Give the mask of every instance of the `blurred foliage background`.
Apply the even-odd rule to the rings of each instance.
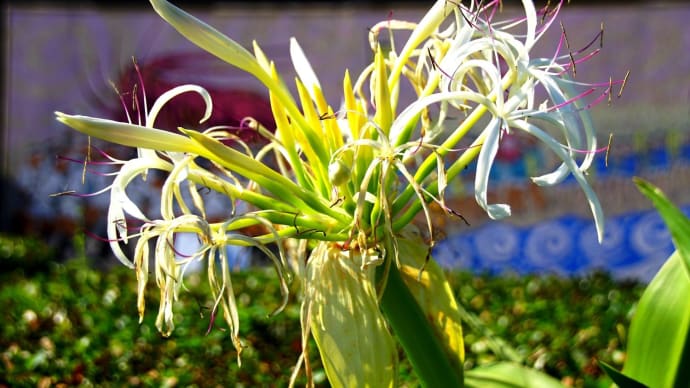
[[[51,259],[49,248],[36,240],[1,237],[0,258],[4,264],[0,279],[0,304],[3,308],[4,320],[0,330],[0,386],[101,386],[105,385],[150,386],[245,386],[286,386],[300,351],[299,303],[293,284],[290,304],[283,312],[269,319],[270,313],[279,305],[280,293],[276,277],[272,269],[252,267],[232,274],[240,309],[241,335],[247,346],[239,366],[223,320],[211,318],[212,301],[202,271],[188,275],[175,310],[176,328],[170,338],[163,338],[154,326],[159,294],[153,281],[148,285],[146,318],[139,325],[136,308],[136,281],[133,271],[119,265],[107,271],[96,270],[85,256],[59,264]],[[487,364],[500,359],[508,352],[500,348],[501,340],[513,348],[526,364],[545,371],[571,387],[608,387],[611,382],[596,365],[598,359],[619,367],[624,361],[625,331],[643,287],[640,283],[615,281],[606,273],[594,273],[585,277],[562,278],[548,275],[504,276],[478,275],[454,270],[448,273],[454,292],[473,318],[465,323],[467,367]],[[418,383],[401,350],[400,374],[403,386],[416,387]],[[318,385],[327,386],[313,343],[311,358]]]

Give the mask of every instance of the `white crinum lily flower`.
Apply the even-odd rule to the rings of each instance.
[[[475,194],[478,204],[483,207],[491,218],[498,219],[511,215],[509,204],[489,204],[487,200],[489,174],[499,147],[501,136],[511,130],[521,130],[539,139],[563,161],[555,172],[532,178],[539,185],[555,185],[572,173],[584,190],[594,216],[599,238],[603,238],[603,210],[584,175],[597,151],[597,142],[588,114],[577,101],[570,101],[574,96],[574,83],[565,77],[554,76],[565,73],[565,67],[557,63],[556,59],[530,58],[529,51],[541,34],[537,34],[535,27],[536,11],[530,2],[524,2],[529,32],[523,41],[499,28],[484,24],[478,18],[473,20],[472,25],[466,24],[451,43],[442,60],[436,60],[441,74],[440,91],[421,98],[407,107],[398,118],[400,125],[393,124],[393,130],[404,131],[406,123],[428,106],[441,102],[453,104],[465,110],[469,103],[474,104],[474,110],[437,151],[442,154],[457,142],[457,136],[465,136],[475,122],[474,117],[488,112],[491,117],[470,147],[479,147],[475,186]],[[540,86],[546,91],[551,103],[538,107],[534,106],[536,92]],[[538,120],[549,125],[566,139],[563,143],[537,124]],[[477,88],[467,88],[469,78]],[[584,158],[578,164],[577,157],[583,154]],[[456,170],[451,166],[449,173]]]
[[[217,274],[216,257],[221,254],[220,276],[209,275],[215,299],[231,329],[233,341],[239,352],[237,309],[223,248],[225,244],[254,245],[264,249],[267,243],[287,244],[292,268],[304,285],[302,321],[305,344],[310,331],[315,334],[329,378],[335,385],[376,381],[382,386],[394,384],[394,373],[377,374],[395,364],[395,353],[386,322],[395,327],[401,318],[391,311],[385,318],[379,308],[388,273],[400,273],[455,366],[463,364],[462,339],[458,309],[438,267],[432,262],[427,276],[423,275],[433,241],[432,219],[427,204],[433,200],[448,212],[458,214],[444,204],[445,185],[476,158],[475,198],[493,219],[510,215],[510,205],[487,203],[488,177],[504,133],[521,130],[544,143],[563,163],[552,172],[532,179],[537,184],[551,186],[572,173],[587,195],[601,240],[603,225],[602,208],[584,176],[597,150],[594,130],[576,91],[581,85],[566,77],[573,55],[533,58],[530,52],[561,7],[537,11],[530,1],[522,1],[526,17],[502,22],[492,21],[499,1],[462,3],[438,0],[418,23],[386,19],[372,28],[368,38],[375,58],[354,81],[347,70],[343,80],[343,105],[337,112],[324,99],[320,82],[298,42],[290,39],[290,55],[297,73],[295,99],[257,42],[251,52],[223,34],[164,0],[150,0],[155,10],[186,38],[230,64],[255,76],[268,90],[277,130],[274,135],[257,128],[270,143],[254,156],[247,147],[232,148],[219,141],[230,134],[220,129],[201,132],[180,128],[178,134],[155,129],[155,116],[165,102],[182,92],[195,92],[205,97],[208,117],[212,103],[202,88],[187,86],[172,90],[155,102],[143,126],[57,113],[58,120],[84,133],[138,149],[138,157],[123,163],[112,185],[108,232],[115,253],[127,265],[135,267],[139,278],[140,300],[147,277],[148,240],[156,238],[156,280],[161,289],[161,305],[157,326],[167,335],[172,328],[172,304],[180,287],[180,271],[192,260],[208,259],[210,273]],[[151,169],[168,174],[161,192],[160,218],[144,214],[127,195],[125,188]],[[214,223],[207,221],[200,186],[255,206],[243,215],[230,211],[226,221]],[[179,232],[196,233],[202,243],[200,250],[179,263],[169,241]],[[421,210],[427,218],[429,242],[409,230],[409,224]],[[132,237],[139,237],[133,261],[128,259],[119,246]],[[268,232],[259,236],[242,236],[239,229],[253,225],[264,225]],[[288,261],[282,253],[272,257],[283,282]],[[378,45],[378,35],[385,30],[390,34],[391,49],[385,54]],[[127,216],[144,223],[137,235],[127,233]],[[408,102],[401,97],[401,82],[410,84],[415,96]],[[365,323],[356,335],[349,335],[356,315]],[[410,32],[401,50],[396,47],[395,39],[404,31]],[[209,161],[213,169],[196,162],[199,157]],[[300,357],[309,375],[308,356]],[[263,162],[269,154],[276,165]],[[359,350],[348,357],[347,347]],[[375,270],[382,268],[380,280],[376,279]],[[366,345],[376,339],[376,348]]]

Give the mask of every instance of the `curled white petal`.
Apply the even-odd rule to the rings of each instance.
[[[415,119],[418,114],[425,108],[433,104],[445,101],[471,101],[484,106],[488,107],[490,111],[495,111],[494,103],[486,96],[482,94],[470,91],[456,91],[452,92],[442,92],[421,98],[409,105],[401,112],[391,125],[390,138],[392,143],[396,143],[397,138],[403,133],[407,125]]]
[[[500,219],[511,215],[511,208],[506,204],[488,204],[487,194],[490,171],[499,147],[501,124],[501,120],[494,117],[483,131],[484,141],[477,159],[477,165],[475,181],[475,198],[477,202],[487,213],[492,219]]]
[[[523,120],[517,120],[511,123],[511,126],[522,130],[538,138],[552,150],[555,154],[559,156],[570,171],[584,192],[593,215],[596,227],[599,242],[603,241],[604,231],[604,216],[602,207],[595,193],[575,161],[563,147],[561,144],[556,141],[548,134],[535,125]]]
[[[206,89],[198,85],[188,84],[184,84],[173,88],[160,95],[153,104],[146,119],[146,127],[153,127],[157,116],[163,106],[175,97],[183,93],[192,92],[198,93],[203,98],[205,105],[205,111],[203,116],[198,123],[203,123],[211,117],[213,106],[211,97]]]
[[[151,159],[136,158],[126,162],[121,168],[118,174],[111,185],[110,202],[108,210],[107,225],[107,231],[109,243],[116,257],[125,265],[132,268],[133,264],[122,250],[119,243],[128,241],[128,236],[127,215],[141,221],[148,222],[148,218],[140,209],[129,197],[126,192],[127,185],[136,177],[143,174],[150,168],[156,168],[166,170],[171,168],[170,164],[159,158]]]
[[[531,177],[531,180],[536,184],[540,186],[552,186],[560,183],[570,174],[570,170],[567,164],[561,163],[555,170],[549,173],[534,177]]]

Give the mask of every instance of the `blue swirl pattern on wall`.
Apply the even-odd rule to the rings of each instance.
[[[650,280],[661,265],[674,250],[670,235],[661,218],[655,210],[630,213],[608,219],[605,236],[602,244],[598,244],[593,222],[585,218],[573,216],[565,216],[524,227],[518,227],[506,222],[490,222],[475,230],[450,236],[436,245],[433,255],[444,267],[468,269],[477,273],[487,272],[495,274],[512,272],[520,274],[533,273],[551,273],[566,276],[579,275],[596,270],[605,270],[620,278],[634,278],[645,281]],[[686,214],[690,214],[690,205],[681,208]]]

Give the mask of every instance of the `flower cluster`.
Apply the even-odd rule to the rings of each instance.
[[[588,54],[563,50],[564,38],[552,58],[531,58],[531,49],[555,19],[561,4],[537,11],[531,1],[523,1],[524,17],[494,22],[500,1],[475,2],[465,5],[446,0],[438,0],[418,23],[389,19],[375,25],[368,36],[374,60],[354,79],[346,70],[343,81],[343,104],[336,110],[326,102],[318,78],[295,38],[290,41],[290,54],[297,74],[295,99],[257,43],[249,51],[225,35],[165,1],[150,0],[155,10],[186,38],[207,51],[256,77],[268,89],[276,130],[274,134],[249,118],[248,125],[269,141],[256,155],[247,147],[226,145],[234,129],[214,126],[203,132],[182,128],[177,133],[156,129],[156,116],[164,104],[181,93],[197,93],[205,99],[208,118],[213,108],[210,96],[201,86],[181,85],[162,95],[146,112],[145,122],[136,124],[58,113],[58,120],[85,134],[139,149],[137,158],[112,162],[120,166],[109,190],[108,237],[118,259],[136,270],[139,287],[139,313],[144,314],[143,292],[149,276],[149,257],[153,254],[155,279],[162,293],[156,326],[167,336],[174,327],[172,305],[180,290],[182,273],[189,262],[206,260],[217,309],[221,309],[239,354],[243,346],[238,336],[238,315],[225,249],[226,244],[259,247],[271,258],[282,280],[286,298],[289,273],[302,281],[304,292],[302,315],[305,341],[311,333],[316,340],[329,378],[335,385],[358,386],[365,382],[380,387],[394,383],[395,346],[379,304],[389,274],[398,273],[426,314],[452,365],[462,369],[462,335],[457,307],[443,276],[429,255],[434,239],[429,204],[435,202],[448,213],[459,215],[463,209],[448,209],[443,198],[446,185],[476,159],[475,198],[494,220],[511,215],[509,205],[489,203],[487,196],[489,173],[504,135],[520,130],[543,142],[562,162],[554,171],[531,179],[538,185],[554,185],[572,174],[586,194],[601,238],[604,213],[584,174],[598,151],[596,139],[583,98],[601,88],[600,99],[611,93],[611,85],[582,85],[569,78],[569,70]],[[160,218],[146,214],[127,196],[126,188],[151,169],[167,173],[161,192]],[[206,219],[202,187],[228,197],[228,218],[217,223]],[[198,251],[179,261],[172,242],[177,233],[195,233],[202,245]],[[422,234],[409,225],[420,211],[425,217],[429,230]],[[240,233],[243,227],[263,225],[265,233],[254,237]],[[121,248],[133,238],[138,238],[131,259]],[[391,47],[384,51],[379,43],[379,34],[390,34]],[[237,200],[251,205],[251,210],[241,213],[233,207]],[[405,102],[401,89],[410,87],[415,97]],[[394,42],[402,33],[407,37],[401,49]],[[132,221],[141,225],[135,233],[130,232]],[[267,246],[277,242],[277,254]]]

